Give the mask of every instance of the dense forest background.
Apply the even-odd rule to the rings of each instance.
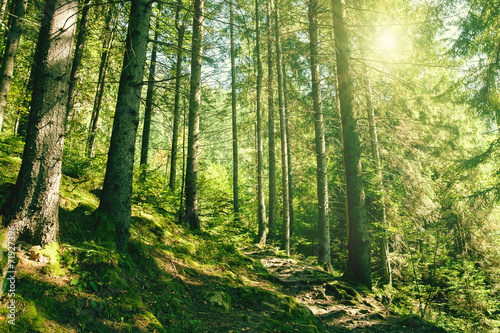
[[[138,249],[138,219],[148,213],[175,227],[158,227],[163,238],[190,240],[190,234],[234,241],[233,246],[254,243],[280,250],[282,255],[302,258],[315,257],[321,269],[384,296],[398,313],[415,313],[452,331],[498,332],[500,317],[500,213],[499,206],[500,45],[499,0],[400,1],[284,0],[255,1],[179,0],[173,2],[69,0],[2,0],[0,7],[0,52],[3,56],[0,77],[1,172],[3,279],[8,276],[14,246],[23,242],[43,248],[73,246],[96,246],[95,251],[125,257]]]

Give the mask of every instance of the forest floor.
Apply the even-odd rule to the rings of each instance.
[[[212,225],[207,225],[205,231],[195,232],[175,221],[176,210],[161,209],[145,204],[143,198],[135,198],[128,252],[124,254],[117,253],[113,245],[92,240],[95,229],[92,213],[98,206],[98,182],[63,176],[60,199],[60,242],[44,249],[21,241],[16,244],[17,262],[13,297],[5,293],[0,299],[0,332],[44,333],[49,332],[89,332],[96,333],[129,332],[206,333],[287,332],[313,333],[320,332],[445,332],[415,315],[401,317],[388,309],[389,304],[383,293],[373,293],[343,281],[336,275],[327,274],[316,265],[314,258],[288,257],[272,246],[260,247],[251,243],[249,230],[233,225],[230,215],[218,217]],[[4,158],[0,164],[3,175],[15,175],[21,159]],[[5,203],[15,179],[6,178],[0,186],[0,202]]]
[[[79,272],[71,268],[71,259],[78,250],[69,245],[61,245],[62,260],[69,269],[57,275],[50,268],[50,255],[39,248],[25,243],[18,243],[18,310],[16,326],[4,326],[6,332],[224,332],[230,333],[243,332],[403,332],[447,332],[415,316],[400,317],[388,310],[380,298],[362,288],[351,285],[323,271],[310,260],[299,261],[285,256],[273,249],[250,245],[236,252],[226,245],[219,246],[211,241],[197,247],[199,252],[204,245],[208,256],[220,259],[222,253],[225,257],[216,265],[203,267],[190,259],[184,244],[175,244],[184,257],[165,252],[166,247],[136,238],[131,241],[129,251],[136,266],[131,270],[124,267],[119,278],[126,283],[116,283],[111,279],[101,279],[88,273],[91,266],[112,260],[108,253],[104,259],[99,247],[90,245],[79,259]],[[1,303],[7,305],[9,298],[4,296]],[[101,270],[94,268],[94,273],[103,274]],[[1,315],[0,320],[5,321],[5,315]],[[139,300],[133,299],[136,292]],[[142,223],[143,231],[148,227]]]

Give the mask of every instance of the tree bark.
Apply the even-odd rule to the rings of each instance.
[[[177,162],[178,138],[180,115],[180,88],[181,82],[182,62],[183,56],[182,58],[183,49],[182,51],[185,28],[185,23],[180,24],[180,10],[182,6],[182,0],[179,0],[176,11],[176,28],[178,33],[177,46],[176,74],[174,104],[174,114],[172,138],[171,157],[171,162],[169,180],[169,187],[173,192],[175,189],[176,174]],[[184,156],[183,158],[183,164],[184,162]]]
[[[199,125],[200,123],[201,97],[201,79],[202,59],[203,47],[202,49],[203,37],[204,5],[204,0],[194,0],[194,8],[192,46],[191,73],[189,114],[188,137],[188,150],[186,170],[186,204],[185,221],[189,223],[191,229],[200,229],[200,223],[198,213],[198,190],[197,186],[198,172]]]
[[[48,0],[45,5],[35,59],[36,69],[27,134],[25,144],[22,163],[14,190],[9,200],[9,206],[3,222],[5,227],[0,235],[3,256],[1,256],[2,282],[6,276],[9,268],[13,268],[7,259],[7,251],[14,247],[17,239],[22,235],[29,243],[43,246],[57,241],[59,226],[58,214],[59,206],[59,192],[64,142],[64,134],[66,115],[66,103],[68,96],[69,76],[75,31],[78,2],[71,0]]]
[[[362,172],[361,157],[361,148],[355,111],[353,107],[353,84],[350,69],[349,41],[344,20],[344,0],[332,0],[333,19],[334,23],[335,43],[339,89],[340,109],[341,109],[344,145],[344,161],[345,165],[349,222],[348,255],[347,265],[344,277],[361,283],[371,288],[372,284],[371,277],[371,269],[370,238],[366,213],[365,197]]]
[[[15,60],[23,30],[24,18],[27,6],[27,0],[16,0],[13,17],[7,38],[7,41],[2,61],[2,65],[0,71],[0,133],[2,129],[4,114],[7,104],[7,100],[13,76]]]
[[[98,233],[107,233],[114,230],[114,239],[118,250],[125,251],[130,229],[132,187],[135,144],[139,119],[139,112],[141,93],[146,57],[150,18],[151,14],[151,2],[147,0],[132,0],[125,49],[123,66],[121,74],[107,164],[100,205],[97,211],[99,224]],[[113,235],[99,235],[106,241]]]
[[[236,75],[235,56],[234,24],[234,19],[233,0],[230,0],[230,39],[231,73],[231,97],[232,119],[232,133],[233,155],[233,203],[234,219],[235,223],[239,223],[239,209],[238,172],[238,138],[237,115]]]
[[[278,93],[280,125],[281,155],[282,163],[283,195],[283,228],[282,249],[285,250],[287,255],[290,255],[290,212],[288,166],[288,147],[286,131],[286,120],[284,94],[283,81],[282,55],[281,52],[280,29],[280,17],[278,0],[275,1],[275,31],[277,76],[278,78]]]
[[[145,178],[147,171],[148,158],[151,127],[152,114],[153,108],[154,86],[155,73],[156,69],[157,45],[158,40],[159,36],[159,24],[160,20],[157,18],[154,39],[150,59],[150,64],[146,99],[142,138],[141,147],[140,165],[142,169],[141,176]],[[161,7],[159,4],[159,13],[161,13]]]
[[[105,21],[103,41],[103,50],[101,54],[101,58],[99,70],[98,84],[97,85],[90,125],[87,147],[87,158],[93,158],[94,154],[95,140],[100,111],[104,90],[105,82],[109,60],[109,55],[112,45],[114,37],[114,31],[112,27],[112,22],[114,7],[110,7],[106,16]]]
[[[318,208],[318,262],[326,267],[327,272],[333,273],[333,269],[331,264],[330,243],[330,228],[329,221],[328,190],[327,166],[325,133],[325,128],[322,108],[318,48],[318,4],[317,0],[310,0],[308,13],[309,21],[310,49],[310,59],[312,86],[312,91],[315,134],[315,146],[317,161],[317,186]]]

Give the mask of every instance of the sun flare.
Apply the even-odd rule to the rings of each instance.
[[[386,30],[379,36],[378,40],[380,48],[384,50],[390,51],[395,49],[397,44],[396,39],[392,31]]]

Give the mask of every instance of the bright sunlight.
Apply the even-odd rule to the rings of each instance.
[[[391,51],[395,49],[397,43],[393,32],[389,30],[384,30],[381,34],[378,39],[378,44],[380,48],[387,51]]]

